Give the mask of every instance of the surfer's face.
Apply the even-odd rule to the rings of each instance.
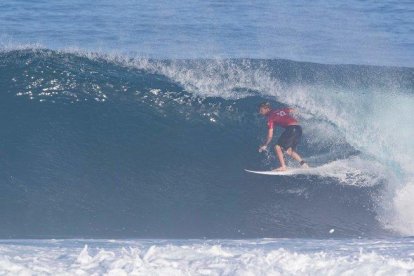
[[[270,110],[270,108],[266,107],[262,107],[259,109],[259,113],[264,116],[268,114]]]

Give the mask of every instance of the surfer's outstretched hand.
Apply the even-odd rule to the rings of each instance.
[[[262,146],[258,149],[259,153],[264,152],[262,151],[267,151],[267,147],[268,146],[264,145]]]

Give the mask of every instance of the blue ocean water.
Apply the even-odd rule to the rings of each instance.
[[[172,1],[148,1],[126,0],[83,1],[79,0],[67,1],[28,1],[20,0],[0,2],[0,42],[6,45],[39,44],[48,48],[58,49],[74,47],[90,51],[111,51],[138,54],[142,56],[168,58],[279,58],[326,63],[346,63],[412,66],[414,61],[413,14],[414,10],[412,1],[358,1],[281,1],[198,1],[194,0]]]
[[[123,1],[7,1],[0,4],[0,239],[0,249],[4,252],[0,264],[1,273],[109,273],[168,274],[192,272],[196,274],[375,273],[410,274],[413,270],[412,241],[414,222],[413,128],[414,84],[414,4],[409,1],[366,2],[362,1],[292,1],[281,3],[270,1]],[[265,122],[257,113],[257,105],[266,99],[275,107],[293,106],[305,132],[299,151],[314,169],[303,175],[271,177],[247,174],[243,169],[272,169],[278,164],[272,151],[260,155],[257,150],[266,132]],[[40,251],[44,259],[39,267],[32,256]],[[298,166],[289,160],[288,166]]]

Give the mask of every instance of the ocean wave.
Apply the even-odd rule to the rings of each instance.
[[[412,130],[408,115],[413,105],[413,68],[345,65],[327,65],[280,60],[231,59],[221,60],[155,60],[111,54],[93,53],[75,50],[24,49],[4,49],[0,54],[1,119],[4,131],[1,139],[1,191],[5,198],[2,204],[4,228],[0,232],[3,237],[97,236],[168,237],[325,237],[327,228],[333,225],[339,229],[335,236],[374,236],[392,232],[409,235],[414,231],[411,210],[407,205],[412,191]],[[275,107],[288,105],[296,108],[304,129],[304,140],[299,150],[316,168],[307,175],[295,177],[265,178],[244,174],[243,168],[268,169],[276,165],[274,155],[260,156],[255,150],[262,140],[263,123],[256,113],[257,103],[269,99]],[[13,217],[24,217],[21,223],[13,223]],[[189,223],[193,227],[183,228],[182,223]]]

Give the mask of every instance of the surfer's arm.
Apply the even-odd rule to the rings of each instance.
[[[268,133],[266,141],[259,149],[259,152],[261,152],[265,150],[272,140],[273,136],[273,128],[269,128],[268,131]]]
[[[262,145],[267,147],[270,142],[272,141],[273,135],[273,128],[270,128],[268,131],[268,133],[266,141],[264,145]]]

